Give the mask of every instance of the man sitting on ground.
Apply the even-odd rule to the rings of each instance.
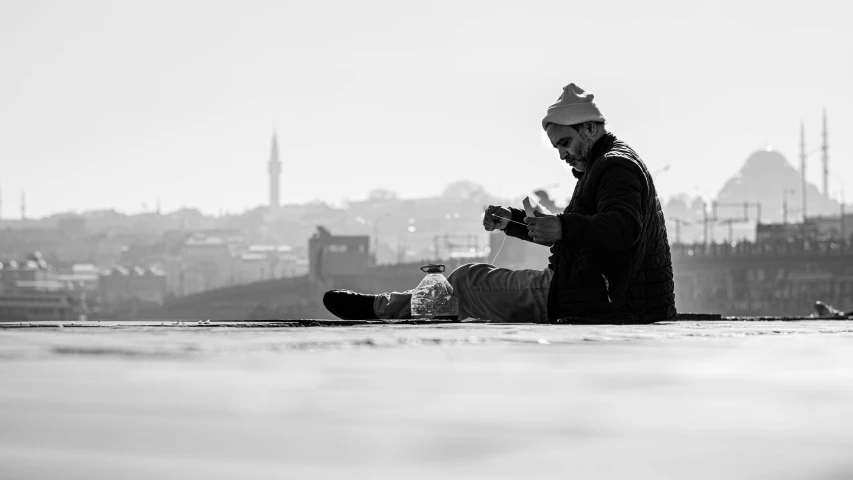
[[[561,159],[570,165],[577,182],[570,204],[562,214],[527,217],[521,209],[493,205],[486,208],[483,223],[486,230],[500,229],[510,236],[550,247],[552,254],[544,270],[512,270],[481,263],[466,264],[453,271],[448,279],[459,302],[459,319],[476,318],[499,322],[648,323],[674,319],[676,315],[671,257],[664,218],[651,175],[640,157],[627,145],[605,130],[605,119],[593,101],[595,96],[570,83],[549,110],[541,123]],[[411,317],[411,291],[367,295],[345,290],[332,290],[325,294],[323,302],[330,312],[343,319],[405,319]]]

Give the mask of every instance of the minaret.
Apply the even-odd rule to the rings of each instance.
[[[804,224],[807,214],[807,191],[806,168],[806,152],[805,137],[804,124],[801,120],[800,158],[801,164],[802,186],[801,184],[802,202],[802,213]]]
[[[829,196],[829,190],[828,186],[829,180],[828,159],[828,143],[827,120],[826,111],[824,108],[823,113],[823,119],[822,146],[821,148],[822,152],[823,174],[823,189],[824,195],[828,200]]]
[[[269,204],[270,208],[276,208],[280,206],[280,181],[281,163],[279,160],[278,151],[277,136],[275,133],[272,140],[272,146],[270,158],[268,165],[269,181]]]
[[[26,220],[26,196],[25,192],[22,192],[21,197],[21,206],[20,204],[21,212],[21,220]]]

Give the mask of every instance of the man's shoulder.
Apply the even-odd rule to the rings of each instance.
[[[596,185],[605,178],[614,181],[626,181],[632,183],[636,182],[647,189],[650,178],[645,165],[635,151],[624,142],[617,139],[612,146],[593,166],[589,173],[591,183]]]
[[[623,141],[616,139],[609,150],[603,154],[604,159],[624,158],[635,163],[642,163],[642,162],[638,154],[628,144]]]
[[[645,171],[645,167],[643,162],[633,149],[623,142],[617,140],[614,144],[613,147],[603,154],[599,161],[595,162],[590,172],[593,175],[601,175],[614,170],[627,170],[638,175],[643,175]]]

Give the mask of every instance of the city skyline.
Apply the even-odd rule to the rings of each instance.
[[[239,212],[268,203],[267,175],[270,135],[278,131],[282,204],[364,198],[374,188],[389,188],[405,199],[435,195],[453,180],[468,178],[500,197],[514,197],[552,183],[555,197],[568,197],[575,180],[542,138],[540,119],[566,83],[573,82],[594,93],[612,131],[635,147],[654,173],[662,198],[681,193],[713,195],[751,153],[769,143],[798,168],[799,124],[804,121],[809,149],[819,145],[822,109],[828,111],[830,138],[830,192],[834,198],[853,174],[853,150],[842,133],[853,129],[850,48],[853,37],[846,25],[849,6],[817,1],[806,10],[766,1],[718,3],[692,7],[671,0],[574,10],[561,2],[537,2],[520,9],[490,2],[436,3],[424,8],[383,1],[357,8],[341,2],[328,7],[261,0],[248,9],[229,2],[210,2],[201,10],[189,2],[153,2],[144,6],[95,1],[80,5],[46,1],[0,5],[0,58],[8,68],[0,83],[0,127],[7,135],[0,144],[2,218],[19,217],[21,193],[27,191],[27,216],[40,217],[60,211],[110,209],[131,213],[160,204],[163,212],[194,206],[206,213]],[[819,153],[808,162],[809,182],[822,187]],[[631,45],[600,33],[619,30]],[[726,42],[715,41],[725,31]]]
[[[2,185],[0,185],[0,220],[6,221],[43,219],[65,214],[83,214],[88,212],[111,211],[126,215],[132,215],[156,213],[166,215],[184,210],[196,210],[207,216],[216,217],[231,215],[240,215],[258,208],[299,206],[319,202],[325,203],[333,207],[345,207],[348,203],[364,201],[369,198],[372,192],[380,190],[402,200],[411,200],[419,198],[429,198],[441,195],[446,189],[456,184],[468,182],[483,188],[486,193],[492,196],[498,196],[489,190],[487,185],[478,184],[470,179],[461,178],[447,181],[439,191],[417,197],[406,196],[393,189],[377,188],[352,198],[344,198],[337,202],[328,202],[321,199],[312,199],[301,202],[297,201],[283,204],[279,201],[279,179],[281,164],[278,154],[277,134],[273,133],[270,152],[265,163],[268,177],[265,181],[267,200],[255,205],[249,205],[239,211],[225,211],[211,212],[194,205],[185,205],[169,210],[162,209],[159,199],[137,211],[124,211],[112,208],[97,208],[86,210],[76,209],[72,206],[64,210],[52,212],[40,216],[26,215],[26,196],[24,191],[21,196],[23,208],[10,214],[3,210],[4,206]],[[673,198],[701,198],[712,201],[721,192],[717,191],[710,195],[706,190],[697,192],[677,192],[661,197],[662,204]],[[544,191],[559,201],[561,196],[555,196],[553,188],[555,184],[532,187],[529,191],[520,191],[504,199],[519,198],[537,190]],[[829,190],[827,198],[848,205],[844,191]],[[828,180],[824,178],[823,186],[819,182],[809,179],[808,185],[823,195]],[[750,156],[763,150],[778,151],[767,145],[750,153]],[[729,182],[741,173],[735,169],[723,184]],[[823,146],[808,152],[807,159],[819,151],[825,151]],[[656,176],[666,172],[670,166],[665,166],[653,174]],[[796,169],[793,162],[782,154],[787,164]],[[739,168],[744,168],[747,157]],[[816,166],[812,166],[812,170],[819,170]],[[794,191],[792,195],[796,196],[798,192]]]

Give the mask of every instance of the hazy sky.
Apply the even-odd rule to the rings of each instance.
[[[272,131],[278,131],[283,168],[283,203],[365,197],[369,190],[384,186],[409,197],[438,193],[447,182],[467,177],[499,195],[516,196],[552,184],[557,198],[567,198],[575,181],[542,136],[540,119],[566,83],[574,82],[594,94],[614,133],[634,146],[653,172],[672,165],[656,177],[663,198],[679,192],[715,194],[752,151],[770,143],[796,165],[799,124],[804,119],[810,150],[819,146],[821,108],[829,109],[832,191],[840,190],[842,177],[853,198],[853,31],[848,1],[783,2],[775,1],[688,2],[674,1],[572,2],[426,1],[70,1],[0,0],[0,158],[3,217],[18,217],[21,191],[26,190],[28,215],[37,216],[59,211],[110,208],[134,213],[161,201],[164,211],[193,205],[207,212],[237,212],[267,202],[266,168]],[[809,178],[819,181],[820,156],[810,156]]]

